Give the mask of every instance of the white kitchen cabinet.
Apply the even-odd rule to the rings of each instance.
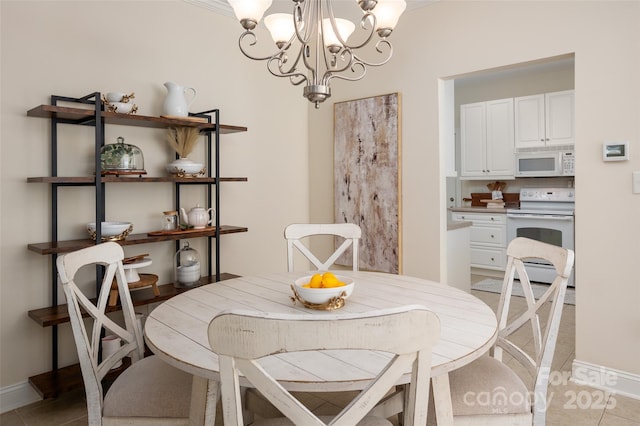
[[[460,117],[461,133],[461,170],[460,175],[462,179],[484,179],[491,178],[514,179],[514,109],[513,98],[504,99],[461,105]]]
[[[473,223],[470,229],[470,261],[471,267],[494,270],[504,271],[506,267],[506,248],[507,244],[506,229],[506,215],[493,213],[480,213],[452,212],[452,221],[469,221]]]
[[[575,141],[574,122],[574,90],[563,91],[515,98],[515,148],[543,148],[568,145],[573,145]]]

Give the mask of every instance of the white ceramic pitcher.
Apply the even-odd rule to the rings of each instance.
[[[163,115],[168,116],[173,116],[184,117],[188,116],[188,108],[195,99],[197,94],[196,90],[191,87],[184,87],[172,82],[167,82],[163,84],[167,88],[168,93],[163,106]],[[192,96],[187,101],[187,93],[191,92]]]

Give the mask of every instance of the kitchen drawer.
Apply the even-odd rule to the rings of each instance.
[[[472,221],[474,225],[479,224],[477,225],[485,224],[483,225],[491,224],[502,225],[506,225],[506,214],[473,213],[459,212],[452,212],[452,219],[456,221]]]
[[[496,249],[478,248],[471,246],[471,266],[480,268],[500,270],[505,270],[506,266],[506,251],[503,249]]]
[[[506,248],[506,227],[475,226],[471,226],[470,239],[471,244],[486,244]]]

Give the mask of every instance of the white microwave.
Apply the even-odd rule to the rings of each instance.
[[[515,154],[515,177],[539,177],[562,176],[574,176],[575,158],[574,151],[550,151],[546,152],[520,152]]]

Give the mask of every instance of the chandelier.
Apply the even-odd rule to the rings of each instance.
[[[335,2],[357,2],[360,8],[359,31],[354,35],[356,25],[352,21],[335,17],[332,0],[293,0],[293,14],[275,13],[265,17],[264,22],[274,41],[277,49],[274,53],[263,56],[251,55],[250,50],[257,44],[258,38],[254,32],[266,10],[271,6],[272,0],[228,0],[245,31],[239,38],[239,48],[246,57],[254,60],[267,61],[267,69],[276,77],[288,77],[293,85],[305,84],[303,95],[319,109],[319,104],[331,96],[330,80],[334,78],[352,81],[360,80],[366,73],[366,66],[380,66],[388,62],[394,50],[387,38],[392,32],[400,16],[406,7],[405,0],[335,0]],[[375,54],[376,60],[364,59],[361,53],[366,53],[366,48]],[[375,46],[371,43],[375,37]]]

